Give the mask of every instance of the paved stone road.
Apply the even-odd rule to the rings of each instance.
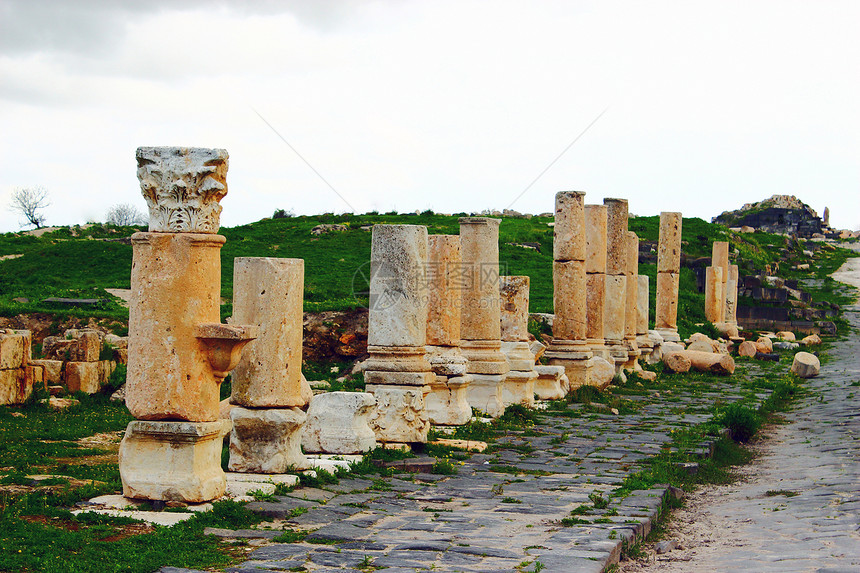
[[[819,377],[806,381],[813,395],[785,416],[789,424],[775,427],[763,450],[763,458],[755,463],[755,476],[748,482],[717,488],[703,495],[704,510],[693,515],[679,514],[680,519],[697,523],[680,524],[681,542],[686,548],[659,557],[655,568],[662,573],[698,571],[717,572],[755,571],[789,573],[793,572],[860,573],[860,406],[860,334],[856,329],[848,339],[829,351],[830,357],[823,363]],[[855,329],[860,328],[860,308],[859,304],[845,309],[845,316]],[[860,287],[860,259],[853,259],[847,267],[857,268],[853,283]]]
[[[618,558],[623,542],[647,532],[662,503],[666,488],[639,491],[621,500],[612,500],[605,509],[593,509],[593,496],[613,489],[646,458],[654,456],[679,428],[707,420],[714,399],[735,400],[743,394],[734,378],[704,383],[688,395],[666,392],[630,397],[642,406],[637,411],[617,414],[595,412],[581,404],[571,404],[565,415],[554,415],[532,430],[513,432],[497,441],[498,450],[490,454],[474,454],[462,463],[456,476],[420,474],[381,479],[374,477],[345,479],[324,489],[300,488],[274,502],[253,502],[249,508],[281,521],[276,531],[213,532],[226,537],[244,538],[262,546],[250,552],[247,563],[225,570],[232,573],[283,571],[303,567],[308,571],[358,571],[370,564],[388,573],[434,570],[492,573],[496,571],[599,572]],[[271,543],[285,528],[313,529],[305,541],[298,543]],[[592,509],[589,514],[579,516],[583,523],[564,528],[559,521],[582,503]],[[709,444],[702,444],[693,450],[705,457]],[[292,518],[299,507],[308,511]],[[183,570],[164,568],[163,572]]]

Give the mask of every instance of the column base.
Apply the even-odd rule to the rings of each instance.
[[[129,423],[119,451],[119,466],[123,487],[123,495],[127,498],[200,503],[219,498],[226,493],[226,479],[221,467],[221,454],[223,438],[230,430],[231,422],[227,420],[206,422],[168,421],[150,421],[136,420]]]
[[[468,361],[467,368],[467,373],[473,374],[492,375],[505,375],[510,369],[507,359],[501,351],[501,340],[461,340],[461,351]]]
[[[436,374],[435,379],[430,385],[431,389],[425,398],[425,406],[430,424],[436,425],[457,426],[466,424],[471,420],[472,410],[467,399],[467,389],[472,381],[472,375],[458,376],[445,376]]]
[[[537,398],[541,400],[556,400],[563,399],[567,394],[570,388],[570,384],[565,372],[564,366],[558,365],[536,365],[535,370],[538,376],[534,383],[534,393]]]
[[[470,406],[479,410],[492,418],[500,417],[506,409],[502,400],[502,386],[506,377],[507,373],[504,374],[472,374],[472,382],[468,386],[466,394],[467,400]]]
[[[309,469],[310,465],[301,450],[303,425],[308,417],[300,408],[250,409],[235,405],[230,411],[230,417],[233,424],[229,446],[230,456],[228,468],[231,472],[262,474],[281,474],[291,470]]]
[[[503,341],[501,344],[501,350],[508,362],[511,371],[519,371],[526,372],[531,371],[535,364],[535,357],[531,350],[528,342],[522,341],[517,341],[511,342]]]
[[[553,339],[550,344],[549,349],[544,354],[550,365],[559,365],[565,367],[565,373],[569,381],[570,390],[578,388],[588,383],[588,360],[594,356],[585,341],[570,341]]]
[[[657,328],[656,330],[662,337],[664,341],[673,342],[678,342],[681,340],[677,330],[677,328]]]
[[[370,425],[376,436],[377,441],[383,443],[426,443],[430,425],[425,405],[425,396],[431,392],[430,384],[436,378],[432,372],[425,372],[426,384],[422,386],[412,385],[405,386],[392,384],[366,384],[366,392],[373,394],[377,402],[376,412],[371,416]],[[375,372],[380,375],[397,374],[386,372]],[[375,378],[385,379],[384,375]]]
[[[502,402],[504,407],[517,404],[530,408],[534,407],[535,382],[539,375],[533,370],[523,371],[515,370],[511,370],[507,375],[502,385]]]
[[[617,374],[621,374],[625,363],[628,361],[628,349],[622,340],[616,340],[606,339],[606,346],[609,350],[610,358],[607,360],[613,364]]]
[[[369,424],[370,418],[376,407],[376,399],[368,392],[327,392],[316,396],[311,401],[307,413],[307,418],[302,435],[302,446],[305,452],[336,454],[360,454],[376,448],[376,437]]]

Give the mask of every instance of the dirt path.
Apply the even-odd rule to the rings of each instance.
[[[786,416],[789,424],[773,427],[756,448],[758,456],[752,464],[741,469],[742,482],[724,486],[705,487],[690,495],[685,507],[675,512],[667,526],[666,540],[677,540],[680,547],[658,556],[651,545],[645,560],[621,562],[619,571],[626,573],[656,570],[665,573],[700,571],[715,572],[853,572],[860,571],[860,419],[856,412],[860,399],[860,337],[852,336],[831,351],[831,360],[823,365],[821,375],[806,382],[813,394]],[[833,275],[837,280],[860,287],[860,258],[851,259]],[[845,309],[845,315],[855,328],[860,327],[860,304]]]

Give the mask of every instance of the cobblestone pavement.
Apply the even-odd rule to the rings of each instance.
[[[389,573],[435,570],[491,573],[496,571],[599,572],[619,557],[623,543],[648,532],[667,492],[665,487],[635,492],[624,499],[612,499],[605,509],[593,509],[595,498],[618,486],[628,474],[641,468],[639,462],[658,453],[678,429],[708,420],[714,400],[735,400],[743,394],[734,379],[710,379],[688,394],[652,391],[646,396],[628,396],[641,407],[616,415],[579,404],[570,404],[565,412],[549,415],[531,430],[511,432],[497,441],[493,453],[472,455],[458,466],[457,475],[411,474],[381,479],[376,476],[349,478],[323,489],[300,488],[274,502],[251,502],[248,507],[278,521],[276,531],[211,532],[225,537],[249,539],[256,547],[245,564],[225,570],[232,573],[294,570],[302,566],[308,571],[369,571],[369,565]],[[278,543],[270,541],[287,528],[313,529],[304,542]],[[588,505],[589,515],[576,516],[583,522],[566,527],[559,522],[580,505]],[[691,446],[695,455],[706,457],[711,442]],[[294,518],[296,508],[308,509]],[[163,573],[183,570],[164,568]]]
[[[656,568],[662,573],[697,571],[720,572],[750,571],[765,572],[860,572],[860,403],[860,336],[856,330],[849,337],[831,349],[818,377],[806,381],[812,392],[809,398],[785,416],[788,424],[775,427],[763,450],[763,456],[755,465],[755,475],[750,481],[716,489],[716,494],[704,494],[705,508],[695,516],[696,526],[680,526],[681,542],[687,548],[659,557]],[[710,528],[711,532],[698,542],[691,544],[683,538],[683,532],[697,526],[700,530]],[[856,328],[860,328],[860,305],[845,309],[844,317]]]

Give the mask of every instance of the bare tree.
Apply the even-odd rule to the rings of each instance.
[[[138,208],[130,204],[125,203],[112,206],[107,212],[106,217],[106,222],[118,226],[140,225],[146,223],[146,217]]]
[[[18,187],[13,191],[9,205],[9,209],[14,212],[18,212],[25,217],[26,222],[21,224],[22,227],[32,225],[37,229],[44,226],[45,218],[42,210],[51,204],[48,200],[48,190],[42,186],[36,186],[27,188]]]

